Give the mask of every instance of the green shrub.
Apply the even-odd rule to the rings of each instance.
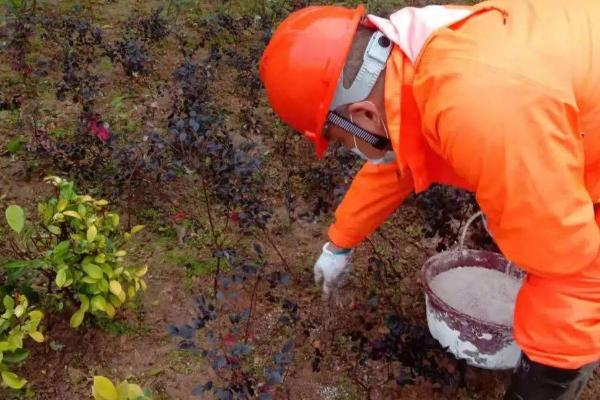
[[[76,193],[73,182],[57,177],[49,177],[45,179],[57,188],[57,196],[38,204],[41,226],[33,230],[25,228],[25,219],[23,210],[18,206],[10,206],[6,211],[7,222],[18,235],[25,250],[19,253],[26,253],[30,247],[25,242],[30,241],[37,250],[38,258],[31,257],[4,265],[10,270],[11,276],[27,276],[22,270],[34,270],[51,280],[46,291],[61,300],[68,300],[78,303],[78,308],[71,317],[70,325],[75,328],[82,323],[87,313],[102,314],[112,318],[120,307],[134,299],[138,292],[147,288],[143,278],[147,271],[147,266],[138,267],[125,264],[124,258],[127,254],[123,247],[129,238],[142,229],[142,225],[135,226],[128,232],[121,231],[119,214],[107,210],[108,201]]]
[[[28,351],[24,348],[24,340],[30,338],[39,343],[44,342],[44,337],[42,333],[38,331],[38,327],[43,315],[41,311],[30,309],[27,298],[22,295],[11,296],[5,294],[0,305],[0,372],[3,384],[13,389],[20,389],[28,382],[10,371],[11,367],[20,363],[26,359],[28,355]]]

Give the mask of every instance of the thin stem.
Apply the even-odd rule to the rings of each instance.
[[[42,254],[42,253],[36,242],[37,241],[33,238],[31,238],[31,242],[35,248],[39,256],[40,255]]]
[[[250,310],[246,323],[244,338],[244,344],[247,344],[249,337],[249,332],[251,324],[251,321],[254,314],[254,310],[256,302],[256,297],[257,291],[262,275],[263,274],[258,274],[256,278],[255,283],[253,289],[251,300]]]
[[[207,184],[204,175],[200,173],[202,180],[202,186],[204,201],[206,208],[213,245],[213,252],[222,249],[217,240],[216,234],[211,211],[211,204],[207,189]],[[220,256],[217,261],[217,266],[214,277],[213,286],[214,292],[214,296],[216,296],[218,289],[218,278],[220,275],[221,269]]]
[[[216,296],[218,289],[218,277],[220,276],[221,266],[221,257],[218,257],[217,260],[217,264],[214,278],[213,283],[213,287],[214,295]]]
[[[265,228],[263,228],[262,231],[270,245],[272,246],[280,258],[287,272],[291,272],[288,264],[286,260],[274,242],[269,234],[268,230]]]
[[[206,186],[206,181],[203,175],[201,175],[203,185],[202,186],[203,191],[203,195],[209,223],[211,238],[216,249],[217,249],[218,245],[212,216],[211,209],[211,205],[210,200]]]
[[[353,376],[354,381],[370,395],[370,390],[367,385],[364,384],[357,376]]]
[[[25,260],[29,260],[30,259],[25,251],[21,250],[20,246],[12,239],[9,239],[8,242],[12,249],[16,257],[18,257]]]
[[[14,241],[13,243],[12,239],[9,239],[8,242],[9,246],[10,244],[11,249],[17,258],[21,256],[19,251],[18,250],[15,246]]]
[[[231,211],[226,211],[225,216],[224,215],[225,220],[224,225],[223,232],[226,232],[228,228],[231,217]]]

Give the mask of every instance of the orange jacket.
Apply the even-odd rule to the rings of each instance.
[[[475,192],[477,200],[487,217],[490,230],[505,255],[527,271],[543,276],[572,274],[592,266],[599,267],[600,231],[594,217],[594,204],[600,200],[600,27],[600,2],[595,0],[499,0],[478,4],[475,13],[464,21],[436,30],[427,41],[414,65],[397,48],[393,52],[386,71],[385,99],[388,127],[398,159],[398,165],[375,166],[367,163],[358,174],[336,213],[336,221],[329,229],[330,240],[341,247],[353,247],[374,231],[402,202],[411,191],[424,191],[433,183],[450,184]]]
[[[514,332],[517,343],[530,358],[541,363],[561,368],[575,368],[600,359],[600,231],[594,215],[594,205],[600,202],[600,29],[600,0],[498,0],[479,4],[468,19],[434,31],[413,65],[397,48],[393,53],[386,72],[385,98],[387,122],[399,164],[378,167],[367,163],[358,174],[336,214],[336,223],[328,230],[331,240],[342,247],[353,247],[378,227],[412,190],[423,191],[433,182],[458,186],[476,193],[477,200],[488,219],[488,225],[503,254],[530,273],[519,293],[515,313]]]

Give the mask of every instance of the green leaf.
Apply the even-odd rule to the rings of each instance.
[[[47,228],[49,231],[55,235],[59,235],[61,234],[61,230],[58,226],[54,225],[49,225]]]
[[[97,228],[93,225],[88,228],[86,237],[88,242],[93,242],[97,235]]]
[[[116,314],[116,310],[111,303],[107,302],[106,302],[105,306],[105,310],[104,310],[108,317],[112,319],[115,315]]]
[[[11,205],[6,209],[5,214],[8,224],[11,228],[11,229],[17,233],[21,233],[24,226],[25,218],[23,209],[17,205]]]
[[[82,266],[87,266],[85,265],[93,264],[94,258],[93,256],[88,255],[86,256],[85,256],[82,262]]]
[[[32,262],[29,260],[18,260],[14,261],[11,261],[3,265],[2,267],[6,269],[20,269],[25,268],[32,265]]]
[[[121,296],[115,296],[116,295],[110,294],[109,296],[109,300],[112,305],[116,308],[120,307],[124,302],[126,298],[125,292],[121,292]],[[123,299],[124,300],[119,299],[122,295]]]
[[[83,217],[85,217],[87,213],[87,210],[84,204],[79,204],[78,207],[78,213]]]
[[[60,288],[64,287],[67,280],[67,268],[61,268],[58,272],[56,276],[55,281],[56,285]]]
[[[82,282],[89,284],[96,284],[98,281],[98,279],[94,279],[89,276],[86,276],[82,278]]]
[[[64,198],[61,198],[58,202],[57,206],[57,210],[58,212],[62,212],[67,206],[69,202],[68,199]]]
[[[50,222],[53,215],[53,207],[50,205],[46,203],[38,203],[38,211],[43,220],[44,224],[48,224]]]
[[[122,293],[124,293],[121,285],[118,281],[112,280],[111,280],[109,284],[110,286],[110,292],[116,296],[118,296]]]
[[[128,384],[128,393],[129,399],[137,399],[141,397],[144,397],[144,392],[140,386],[136,384]]]
[[[7,143],[6,147],[9,153],[14,154],[18,153],[21,149],[23,145],[25,142],[21,139],[12,139]]]
[[[146,263],[144,266],[139,268],[135,273],[136,276],[138,277],[142,277],[147,273],[148,269],[148,265]]]
[[[79,294],[79,299],[81,303],[80,309],[84,310],[85,311],[89,310],[90,302],[90,301],[87,295]]]
[[[106,311],[107,302],[106,302],[105,298],[99,295],[95,295],[91,300],[92,310],[97,310]]]
[[[103,275],[102,269],[98,266],[94,264],[87,264],[82,266],[83,270],[93,279],[101,279]]]
[[[14,310],[14,313],[17,318],[19,318],[24,314],[26,310],[26,306],[22,304],[20,304],[16,306]]]
[[[15,307],[15,303],[13,298],[7,295],[3,298],[3,304],[6,310],[11,310]]]
[[[43,334],[41,332],[37,331],[33,332],[30,332],[29,335],[32,339],[38,343],[43,343],[45,339]]]
[[[23,346],[23,336],[21,335],[9,335],[8,340],[9,348],[12,349],[22,348]]]
[[[69,200],[73,197],[74,193],[73,186],[74,186],[73,182],[64,181],[60,186],[60,196],[59,194],[60,199],[65,199]]]
[[[124,96],[119,95],[114,97],[110,104],[116,111],[120,111],[123,107],[123,102],[125,98]]]
[[[3,354],[3,362],[11,364],[19,364],[24,361],[28,357],[29,353],[30,352],[25,349],[19,349],[12,352],[8,352]]]
[[[8,326],[9,322],[8,320],[13,317],[14,313],[14,310],[6,310],[4,314],[0,315],[0,319],[1,317],[4,321],[3,322],[3,326]],[[3,329],[5,329],[4,327]],[[2,351],[1,349],[0,351]]]
[[[4,382],[7,386],[13,389],[17,389],[18,390],[24,387],[24,386],[27,382],[28,381],[24,379],[19,377],[15,374],[7,371],[2,371],[1,375]]]
[[[129,383],[126,380],[122,382],[116,387],[117,393],[117,395],[119,400],[124,399],[129,399],[128,390]]]
[[[34,311],[30,311],[28,315],[29,315],[30,320],[39,322],[43,318],[43,314],[41,311],[37,310],[32,310]]]
[[[110,380],[105,377],[101,376],[94,376],[94,379],[92,389],[92,393],[95,400],[118,400],[116,388]]]
[[[145,225],[137,225],[133,227],[132,228],[130,231],[131,234],[133,234],[137,233],[143,229],[144,229]]]
[[[78,219],[79,220],[83,219],[82,218],[80,214],[78,212],[74,211],[65,211],[64,210],[63,215]]]
[[[70,243],[67,239],[67,241],[62,241],[57,245],[54,247],[53,252],[55,255],[60,256],[66,254],[69,249],[70,245]]]
[[[119,215],[117,214],[111,214],[112,222],[113,227],[116,228],[119,226],[120,220]]]
[[[72,328],[76,328],[80,326],[83,321],[85,315],[85,311],[81,309],[80,309],[74,313],[71,317],[70,321],[70,325]]]
[[[109,291],[109,284],[107,280],[105,279],[101,279],[103,280],[98,281],[97,285],[98,285],[99,290],[104,293],[110,292]]]

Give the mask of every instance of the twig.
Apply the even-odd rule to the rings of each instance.
[[[255,283],[253,289],[251,300],[250,311],[247,320],[245,329],[244,340],[244,344],[247,344],[249,337],[249,332],[256,302],[256,297],[257,289],[261,279],[262,275],[263,274],[258,274],[256,278]]]
[[[370,391],[369,387],[360,380],[357,376],[353,376],[354,381],[364,390],[368,393],[369,395]]]
[[[211,204],[209,195],[208,195],[206,179],[202,173],[198,173],[202,179],[202,186],[204,201],[206,208],[209,225],[214,248],[213,247],[213,251],[217,251],[220,250],[220,247],[216,237],[216,234],[211,211]],[[213,284],[214,296],[216,296],[218,289],[218,278],[220,275],[221,269],[220,260],[220,256],[217,261],[217,266],[214,277]]]
[[[22,258],[20,259],[28,260],[30,259],[25,251],[22,251],[18,245],[13,239],[9,239],[8,242],[12,248],[12,249],[16,256]]]
[[[276,245],[273,241],[266,228],[262,228],[262,232],[264,233],[265,237],[269,243],[274,249],[280,258],[286,270],[286,272],[290,272],[290,269],[288,264],[286,260]]]
[[[36,242],[34,238],[31,238],[31,242],[35,248],[38,254],[39,255],[43,254],[42,253]]]
[[[220,275],[221,267],[221,257],[217,257],[217,262],[214,279],[213,282],[213,286],[214,296],[218,295],[217,294],[218,288],[218,279]]]

